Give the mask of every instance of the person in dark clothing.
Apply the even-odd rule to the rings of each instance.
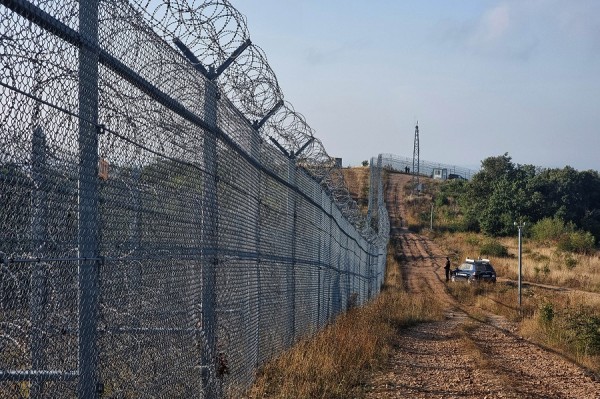
[[[450,278],[450,265],[451,265],[449,257],[446,257],[446,262],[444,268],[445,270],[446,282],[448,282]]]

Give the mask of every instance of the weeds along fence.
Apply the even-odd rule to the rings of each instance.
[[[262,51],[250,41],[244,18],[226,1],[162,0],[56,0],[52,1],[0,0],[0,398],[189,397],[213,398],[238,397],[252,382],[256,369],[269,358],[322,327],[350,306],[360,305],[377,294],[382,283],[389,226],[381,195],[372,205],[371,216],[377,214],[377,224],[362,216],[345,188],[343,177],[302,116],[283,100],[282,93]],[[381,180],[372,182],[381,191]]]

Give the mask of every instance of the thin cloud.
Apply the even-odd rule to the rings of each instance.
[[[357,52],[365,49],[368,45],[368,41],[364,40],[356,40],[351,42],[335,43],[322,43],[318,46],[308,46],[305,50],[305,59],[308,64],[313,65],[323,65],[344,62],[348,62]]]
[[[558,26],[560,30],[569,40],[578,42],[587,48],[591,55],[597,55],[600,50],[600,20],[598,16],[600,13],[600,2],[594,1],[575,2],[569,7],[561,6],[555,14]]]
[[[469,53],[478,56],[506,58],[527,61],[534,53],[539,44],[539,40],[534,32],[530,31],[523,21],[523,16],[519,9],[515,9],[513,4],[504,2],[489,9],[473,20],[467,21],[445,21],[442,30],[444,41],[449,42]]]
[[[443,36],[442,42],[473,55],[527,61],[539,51],[553,51],[572,52],[577,51],[592,57],[597,56],[600,49],[600,2],[596,0],[569,1],[555,0],[506,0],[492,6],[479,15],[463,20],[446,20],[440,23],[438,33]]]
[[[502,4],[486,12],[481,18],[475,31],[471,36],[471,40],[476,44],[487,44],[496,42],[503,39],[509,30],[511,23],[510,7],[506,4]]]

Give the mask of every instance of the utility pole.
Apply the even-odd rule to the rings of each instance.
[[[433,218],[434,206],[433,197],[432,199],[431,207],[430,220],[430,230],[433,231]]]
[[[518,302],[519,308],[522,304],[522,231],[524,228],[526,223],[519,224],[515,221],[514,224],[518,229]]]
[[[414,190],[417,191],[419,184],[419,176],[420,172],[419,167],[420,163],[419,156],[419,135],[418,120],[415,129],[414,143],[413,158],[413,166],[412,164],[413,179],[412,179]]]

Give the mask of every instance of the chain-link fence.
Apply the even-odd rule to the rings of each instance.
[[[469,180],[477,171],[469,168],[459,166],[428,161],[420,160],[418,172],[422,176],[443,179],[453,179],[451,178],[465,179]],[[381,154],[382,157],[383,167],[410,174],[415,173],[411,169],[413,166],[413,159],[408,157],[404,157],[392,154]]]
[[[165,0],[0,0],[0,398],[112,398],[237,397],[252,382],[256,369],[275,354],[327,324],[350,305],[360,305],[378,293],[382,283],[389,226],[381,193],[380,168],[374,168],[372,186],[380,193],[369,211],[378,222],[367,221],[347,192],[342,176],[302,116],[286,103],[262,51],[250,41],[243,17],[225,1]]]

